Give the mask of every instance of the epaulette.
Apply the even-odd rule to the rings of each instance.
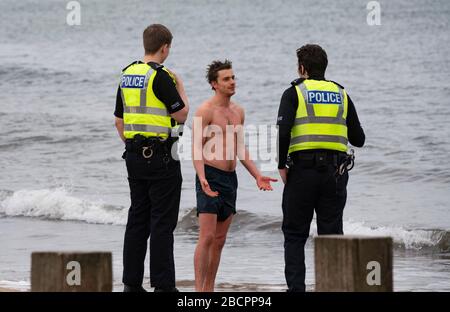
[[[164,65],[159,64],[154,62],[148,62],[147,65],[148,65],[154,70],[160,70],[164,68]]]
[[[334,81],[330,80],[327,81],[332,82],[339,86],[340,88],[345,89],[344,86],[343,86],[340,84]]]
[[[290,85],[295,86],[300,84],[306,79],[304,78],[298,78],[294,80],[290,83],[292,84]]]
[[[139,63],[139,61],[135,61],[131,63],[124,68],[122,69],[122,73],[123,72],[132,65]]]

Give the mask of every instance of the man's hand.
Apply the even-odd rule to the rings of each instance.
[[[216,197],[220,194],[216,191],[213,191],[210,187],[208,181],[204,178],[199,180],[203,191],[207,196],[214,197]]]
[[[259,176],[256,178],[256,182],[259,189],[262,190],[266,191],[268,190],[270,191],[274,189],[271,186],[270,182],[276,182],[279,180],[270,177],[264,176]]]
[[[279,169],[279,173],[282,180],[285,185],[287,181],[288,168],[283,168],[285,169]]]

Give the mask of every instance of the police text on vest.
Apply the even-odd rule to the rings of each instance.
[[[335,92],[323,91],[308,91],[308,103],[311,104],[342,104],[342,101],[340,93]]]
[[[123,75],[121,81],[121,88],[144,88],[145,78],[145,76],[143,75]]]

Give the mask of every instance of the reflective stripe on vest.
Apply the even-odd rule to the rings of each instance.
[[[320,149],[326,149],[346,152],[348,143],[346,119],[347,115],[348,103],[347,95],[343,89],[330,81],[312,80],[307,79],[295,87],[298,95],[298,105],[295,122],[291,132],[291,137],[289,153],[301,150]]]
[[[146,137],[158,137],[167,138],[171,132],[172,126],[172,121],[164,103],[157,98],[153,91],[153,82],[156,75],[157,71],[152,69],[148,64],[142,63],[138,63],[130,66],[123,72],[120,85],[120,91],[124,107],[124,134],[125,138],[133,138],[136,134],[140,134]]]

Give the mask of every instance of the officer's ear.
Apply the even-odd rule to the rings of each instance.
[[[299,65],[298,72],[301,78],[302,77],[308,77],[308,74],[303,65]]]
[[[170,48],[170,44],[164,44],[161,48],[161,52],[164,54],[168,54]]]
[[[303,65],[299,65],[298,70],[298,72],[300,76],[304,75],[305,70]]]

